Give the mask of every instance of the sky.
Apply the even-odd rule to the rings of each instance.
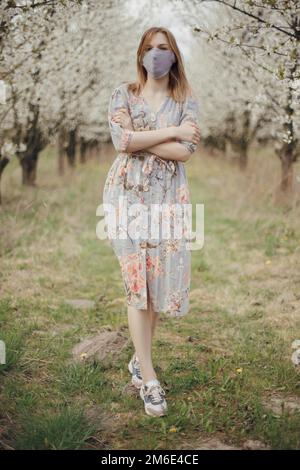
[[[191,58],[191,54],[194,37],[190,31],[190,27],[185,25],[177,11],[174,11],[174,9],[170,3],[166,1],[164,2],[160,2],[160,6],[155,11],[153,7],[154,3],[147,0],[126,0],[125,6],[125,10],[127,10],[127,14],[132,18],[144,18],[145,29],[152,26],[163,26],[168,28],[174,35],[185,62],[187,64]],[[145,19],[145,11],[149,10],[151,7],[151,15],[148,14]]]

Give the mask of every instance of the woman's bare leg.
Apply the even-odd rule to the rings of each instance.
[[[149,289],[148,291],[148,306],[147,310],[140,310],[130,306],[128,306],[128,323],[131,336],[135,349],[135,354],[139,359],[143,381],[144,383],[151,379],[158,378],[152,364],[152,341],[159,314],[153,310],[150,302]]]
[[[148,308],[149,314],[150,312],[151,320],[151,327],[152,339],[153,339],[156,327],[158,323],[159,316],[159,312],[154,311],[153,307],[150,305]]]
[[[157,378],[152,362],[152,340],[151,321],[151,317],[148,310],[137,309],[128,305],[128,323],[131,336],[135,349],[136,354],[139,359],[141,369],[141,373],[143,378],[143,383],[153,379]]]

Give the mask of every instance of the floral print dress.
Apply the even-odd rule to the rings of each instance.
[[[180,317],[188,313],[191,272],[191,251],[186,248],[186,237],[162,237],[163,216],[151,211],[150,207],[170,207],[169,216],[175,204],[186,204],[190,202],[189,192],[184,163],[176,160],[166,160],[147,151],[126,152],[133,133],[133,130],[125,129],[111,119],[113,115],[119,108],[126,107],[130,115],[134,131],[156,129],[173,125],[177,126],[186,121],[193,121],[199,125],[199,107],[197,99],[190,94],[183,103],[178,103],[170,96],[166,96],[157,112],[152,111],[143,96],[135,96],[127,87],[126,82],[113,89],[109,102],[108,119],[113,145],[118,153],[108,172],[103,191],[103,199],[107,236],[120,264],[127,303],[139,309],[146,309],[149,300],[155,312],[162,312],[172,316]],[[148,222],[142,227],[150,226],[153,220],[159,228],[154,234],[148,231],[146,237],[140,236],[133,237],[128,230],[130,222],[122,225],[122,217],[125,213],[124,206],[120,205],[120,200],[126,201],[128,213],[135,203],[148,208],[152,219],[142,218],[135,231],[141,234],[141,220]],[[196,144],[186,141],[179,141],[192,153],[196,150]],[[115,209],[114,217],[110,217],[106,205]],[[118,237],[112,228],[117,225]]]

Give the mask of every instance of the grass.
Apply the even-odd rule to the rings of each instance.
[[[130,379],[126,366],[133,349],[132,344],[110,363],[73,364],[70,360],[73,346],[86,336],[96,333],[102,327],[123,328],[129,336],[123,286],[118,263],[108,243],[97,239],[95,232],[97,222],[96,209],[101,202],[104,179],[113,160],[102,155],[98,161],[92,160],[63,176],[57,177],[55,151],[49,147],[39,159],[38,188],[21,188],[18,162],[10,163],[3,177],[3,206],[0,213],[1,251],[0,339],[6,342],[6,364],[0,366],[0,447],[19,449],[164,449],[197,448],[204,438],[217,436],[225,443],[239,447],[248,439],[261,441],[273,449],[300,449],[300,413],[286,410],[279,416],[264,404],[274,396],[298,399],[300,393],[299,372],[291,362],[291,343],[300,336],[299,256],[300,248],[299,187],[288,201],[278,201],[279,163],[268,149],[253,149],[248,173],[242,174],[224,158],[211,158],[202,151],[186,164],[193,203],[205,203],[205,241],[203,249],[192,253],[192,281],[189,315],[179,320],[163,314],[155,336],[153,354],[156,370],[167,391],[169,413],[162,420],[146,416],[140,399],[123,393],[123,387]],[[83,298],[95,300],[95,307],[89,310],[78,310],[64,303],[69,298]]]
[[[24,432],[16,437],[16,447],[20,449],[32,449],[37,450],[50,449],[54,450],[77,449],[81,448],[94,430],[94,428],[87,423],[82,410],[68,408],[55,415],[27,416],[23,425]]]

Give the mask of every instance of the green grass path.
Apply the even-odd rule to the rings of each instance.
[[[299,209],[288,210],[274,205],[271,192],[273,181],[268,170],[277,164],[271,159],[262,176],[254,165],[251,175],[241,175],[236,168],[218,158],[196,156],[186,165],[193,202],[205,203],[205,244],[202,250],[193,252],[190,314],[179,320],[162,315],[154,340],[153,357],[157,373],[167,390],[169,414],[157,420],[144,414],[142,399],[122,393],[129,378],[127,364],[133,349],[131,345],[110,363],[74,364],[70,361],[73,346],[88,335],[95,334],[103,327],[120,328],[128,334],[126,305],[118,263],[108,243],[96,239],[96,209],[101,200],[103,182],[112,160],[91,161],[63,177],[57,177],[54,150],[48,149],[39,161],[37,189],[25,189],[20,187],[20,170],[14,161],[3,176],[4,205],[0,213],[1,263],[0,337],[7,345],[7,363],[0,368],[0,448],[57,449],[95,448],[102,449],[197,449],[204,438],[215,437],[229,445],[240,447],[249,439],[258,440],[273,449],[300,448],[300,407],[292,411],[286,407],[276,412],[268,406],[278,399],[300,404],[299,374],[291,360],[291,342],[300,338],[300,224]],[[95,308],[88,310],[78,310],[65,304],[65,299],[82,298],[95,300]]]

